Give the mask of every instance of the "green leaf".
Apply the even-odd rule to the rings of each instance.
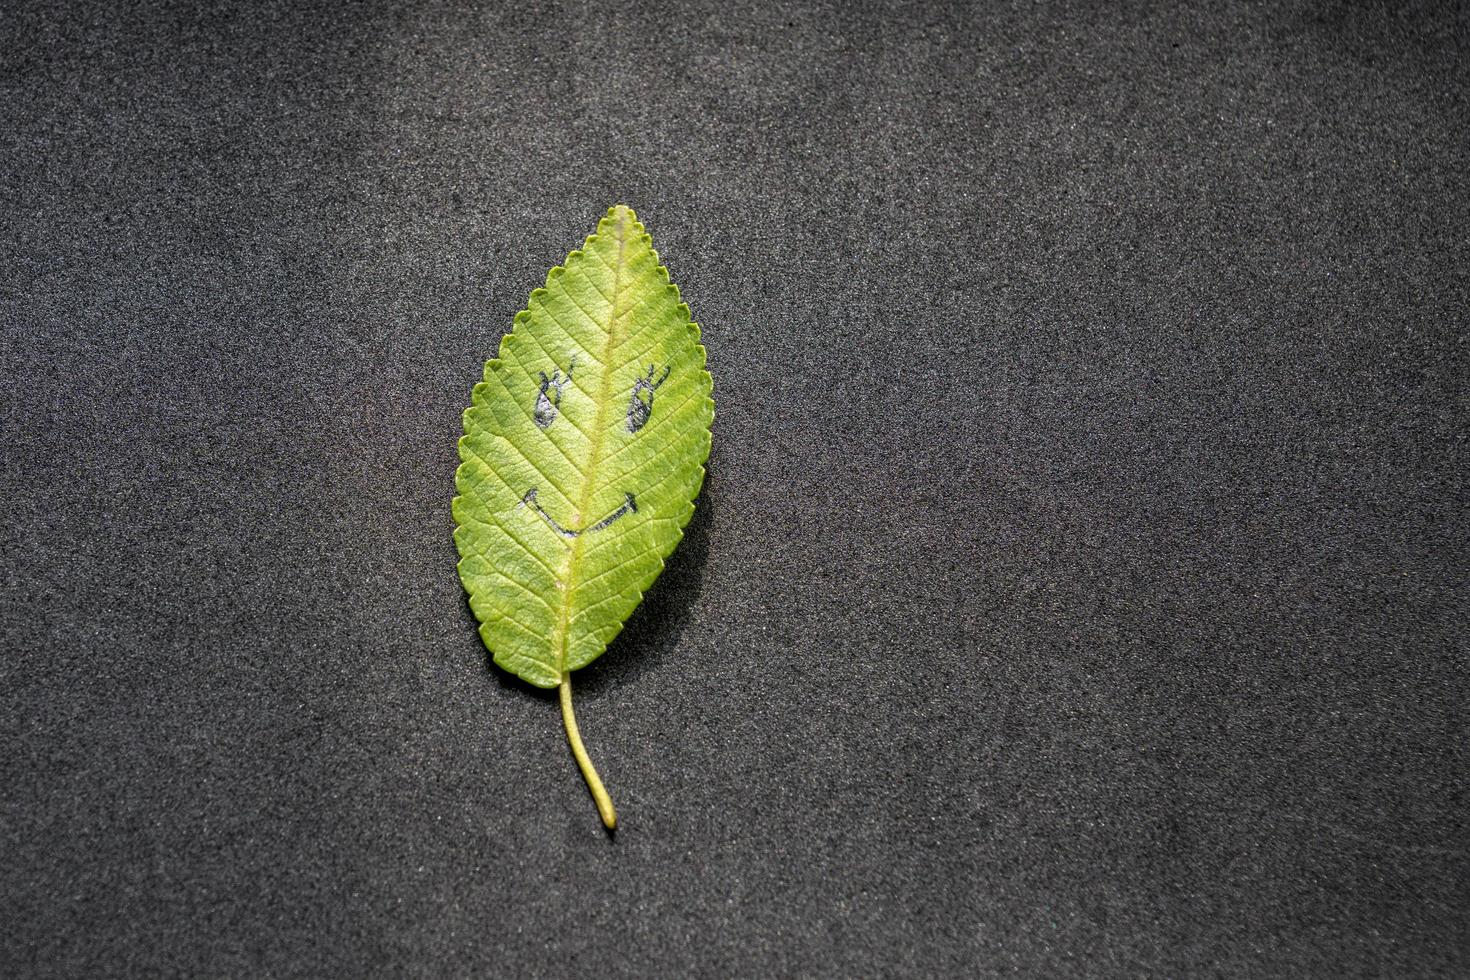
[[[460,576],[494,662],[538,687],[558,687],[569,742],[609,829],[615,827],[615,813],[581,743],[571,706],[570,673],[600,657],[662,569],[692,514],[710,448],[714,406],[700,333],[631,208],[611,208],[593,235],[535,290],[473,390],[472,405],[465,413],[453,510]]]

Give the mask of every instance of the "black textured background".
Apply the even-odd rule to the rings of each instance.
[[[812,5],[723,0],[683,11],[658,3],[401,6],[15,4],[0,7],[0,508],[0,736],[0,975],[11,976],[656,976],[1421,977],[1470,975],[1470,862],[1467,858],[1467,383],[1470,19],[1449,5]],[[455,574],[449,508],[460,414],[482,362],[533,288],[615,201],[637,208],[704,328],[719,406],[710,476],[690,535],[616,647],[579,678],[580,721],[624,820],[610,841],[567,754],[554,702],[489,670]]]

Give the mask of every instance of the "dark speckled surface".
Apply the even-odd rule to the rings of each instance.
[[[679,12],[665,3],[401,6],[5,4],[0,22],[0,968],[4,976],[1454,977],[1470,974],[1470,861],[1467,857],[1467,376],[1470,22],[1444,5],[1221,4],[1185,12],[1131,4],[972,7],[718,2]],[[531,290],[615,201],[637,208],[704,328],[719,408],[710,477],[689,537],[617,646],[578,679],[581,726],[624,820],[607,839],[565,748],[554,701],[491,672],[456,578],[449,511],[459,418],[481,364]]]

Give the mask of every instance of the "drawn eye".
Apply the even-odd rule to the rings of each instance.
[[[571,355],[565,376],[555,369],[549,378],[545,372],[538,372],[541,382],[533,411],[533,420],[540,429],[547,429],[557,418],[563,388],[571,382],[575,363],[575,355]]]
[[[671,365],[667,366],[659,379],[654,382],[655,365],[649,364],[647,376],[638,378],[633,388],[627,412],[627,428],[630,433],[636,433],[646,424],[652,413],[655,390],[669,377]]]

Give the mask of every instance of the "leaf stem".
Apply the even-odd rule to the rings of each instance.
[[[570,747],[594,799],[603,823],[608,830],[616,830],[616,813],[611,800],[586,751],[580,736],[572,707],[570,671],[562,671],[559,689],[561,710]]]

